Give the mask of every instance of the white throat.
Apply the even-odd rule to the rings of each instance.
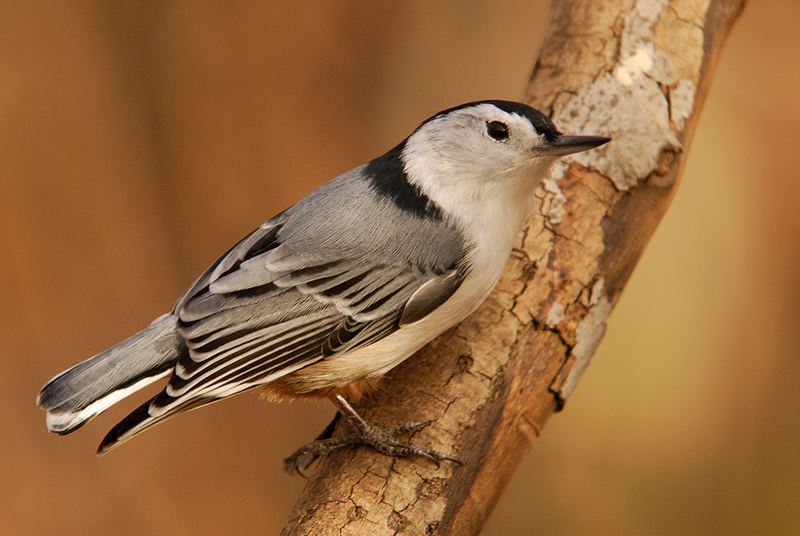
[[[529,166],[502,170],[501,176],[488,177],[471,174],[464,169],[481,170],[479,166],[461,166],[457,169],[439,154],[426,139],[413,136],[408,141],[403,153],[404,168],[410,183],[416,186],[434,203],[440,207],[446,218],[459,227],[478,250],[487,250],[500,255],[504,264],[514,240],[532,205],[536,185],[547,176],[553,160],[548,159],[532,159]]]

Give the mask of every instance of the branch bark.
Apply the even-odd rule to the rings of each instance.
[[[364,448],[337,452],[323,459],[304,489],[283,532],[286,536],[304,534],[477,534],[503,490],[553,412],[569,397],[603,336],[607,318],[674,193],[722,45],[745,0],[572,0],[553,3],[552,19],[524,98],[529,104],[548,112],[563,132],[611,135],[614,140],[602,149],[576,155],[554,169],[554,180],[545,183],[538,194],[540,201],[520,235],[518,247],[494,293],[476,313],[390,373],[378,391],[357,406],[370,422],[391,426],[410,420],[435,419],[434,423],[414,435],[414,442],[453,454],[465,463],[461,466],[444,462],[439,468],[422,459],[393,459]]]

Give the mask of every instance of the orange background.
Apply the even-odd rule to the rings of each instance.
[[[153,390],[107,412],[75,434],[60,439],[44,430],[44,415],[32,404],[37,390],[51,375],[137,331],[167,309],[201,270],[245,233],[331,177],[390,148],[430,113],[478,98],[520,97],[548,18],[547,2],[215,2],[4,2],[0,2],[0,282],[4,293],[0,315],[0,417],[4,426],[0,452],[0,532],[7,534],[276,534],[303,484],[281,472],[281,458],[318,433],[333,413],[329,405],[308,403],[273,405],[247,395],[174,419],[99,460],[93,453],[102,434]],[[800,284],[796,275],[800,252],[800,182],[796,158],[800,136],[799,3],[794,0],[751,0],[723,53],[676,198],[612,316],[605,340],[566,411],[554,417],[492,516],[485,534],[791,534],[800,526],[800,359],[795,337],[800,323]]]

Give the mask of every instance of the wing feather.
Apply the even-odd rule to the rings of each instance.
[[[409,318],[421,318],[451,296],[465,276],[455,265],[444,273],[402,263],[393,263],[367,255],[338,259],[306,249],[295,251],[291,243],[281,242],[280,224],[268,222],[246,237],[203,274],[179,301],[174,312],[179,316],[178,332],[186,341],[188,353],[181,357],[165,390],[151,402],[151,416],[161,418],[202,399],[202,404],[277,378],[322,359],[329,359],[380,340],[399,328],[409,300],[416,296]]]
[[[397,209],[396,203],[374,187],[374,177],[364,175],[366,167],[357,168],[338,177],[243,238],[198,278],[176,303],[173,313],[178,319],[177,328],[188,350],[181,355],[166,388],[111,430],[99,449],[105,451],[175,413],[195,408],[281,377],[323,359],[333,359],[382,339],[406,324],[423,318],[452,295],[466,276],[462,263],[471,247],[456,223]],[[377,220],[368,216],[388,210],[392,217]]]

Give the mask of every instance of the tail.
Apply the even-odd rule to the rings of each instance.
[[[144,403],[111,429],[101,442],[97,450],[97,455],[102,455],[162,421],[177,414],[201,407],[220,400],[220,398],[200,398],[192,400],[163,412],[158,412],[158,404],[169,398],[163,391]]]
[[[50,431],[60,434],[70,433],[109,407],[130,394],[167,375],[172,371],[179,355],[186,352],[185,343],[175,330],[176,317],[167,313],[158,318],[147,328],[101,353],[63,372],[52,379],[41,389],[36,401],[37,405],[47,411],[46,424]]]

